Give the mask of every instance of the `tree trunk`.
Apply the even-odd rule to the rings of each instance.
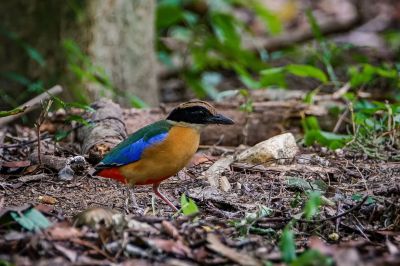
[[[135,95],[153,105],[158,103],[154,49],[154,16],[155,0],[104,0],[102,1],[90,1],[90,5],[88,8],[89,14],[93,23],[91,27],[92,37],[88,48],[90,55],[93,59],[94,63],[104,67],[110,76],[119,96],[117,99],[119,102],[127,104],[131,96]]]
[[[67,89],[67,93],[76,100],[82,95],[88,94],[88,98],[80,97],[89,102],[100,97],[100,82],[90,82],[86,79],[77,79],[68,66],[68,59],[62,45],[65,39],[72,39],[81,48],[87,60],[92,66],[102,68],[109,78],[115,90],[114,99],[126,106],[130,105],[131,97],[136,96],[148,103],[155,106],[158,102],[158,93],[156,81],[156,65],[154,51],[154,18],[155,0],[103,0],[99,1],[83,0],[70,0],[66,1],[50,0],[9,0],[0,2],[0,80],[0,108],[14,106],[33,97],[36,93],[32,91],[32,83],[42,83],[45,89],[59,82]],[[35,61],[35,55],[29,47],[36,49],[43,58],[44,62]],[[30,82],[23,82],[23,78]],[[83,67],[83,71],[89,71]]]

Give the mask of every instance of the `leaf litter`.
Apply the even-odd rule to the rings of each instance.
[[[90,168],[85,162],[74,175],[72,180],[61,180],[56,172],[73,163],[76,152],[58,143],[57,151],[42,157],[44,167],[37,167],[27,172],[29,165],[37,165],[34,159],[28,164],[26,159],[35,146],[31,143],[32,147],[5,150],[4,157],[15,163],[2,164],[16,169],[19,173],[2,172],[0,195],[1,199],[0,232],[0,259],[17,264],[24,262],[48,264],[75,264],[108,265],[114,263],[153,265],[221,265],[262,265],[267,262],[279,264],[296,258],[296,263],[308,263],[310,259],[323,263],[330,259],[339,265],[359,261],[362,265],[395,264],[400,262],[398,247],[400,242],[398,233],[400,226],[399,180],[400,181],[399,163],[374,160],[367,161],[355,158],[350,154],[339,154],[314,148],[302,149],[293,159],[282,164],[254,164],[243,162],[234,162],[235,149],[224,149],[223,156],[218,148],[212,147],[201,150],[194,163],[177,176],[173,177],[162,184],[162,188],[177,204],[178,198],[182,207],[181,214],[174,214],[169,207],[157,201],[152,206],[151,188],[147,186],[135,187],[134,192],[139,210],[132,202],[130,189],[116,182],[87,175]],[[230,187],[228,191],[209,184],[209,176],[214,174],[213,178],[225,177]],[[42,150],[52,146],[50,140],[43,140]],[[213,160],[221,166],[214,168],[217,173],[213,173]],[[46,167],[52,162],[58,165]]]

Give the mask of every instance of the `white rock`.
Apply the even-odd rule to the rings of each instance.
[[[229,169],[230,166],[233,161],[233,156],[228,156],[222,158],[218,160],[208,169],[201,174],[205,177],[206,177],[210,185],[214,187],[219,187],[220,185],[220,177],[225,170]]]
[[[298,152],[299,150],[294,137],[292,133],[283,133],[285,134],[278,135],[259,143],[252,147],[246,150],[241,153],[236,157],[236,161],[249,163],[254,164],[261,164],[268,165],[277,163],[282,164],[291,161]]]
[[[219,182],[220,180],[220,186],[223,191],[226,192],[230,191],[231,189],[232,188],[230,183],[226,176],[221,176]]]

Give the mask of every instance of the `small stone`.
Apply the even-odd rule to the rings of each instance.
[[[338,241],[340,237],[339,234],[335,233],[330,233],[332,234],[329,234],[328,238],[333,241]]]
[[[231,185],[229,181],[226,176],[221,176],[220,179],[220,183],[221,189],[225,192],[227,192],[231,190]]]
[[[39,196],[38,199],[41,203],[54,205],[54,204],[58,202],[56,198],[49,196],[45,195],[43,196]]]
[[[341,157],[341,158],[344,157],[344,153],[343,149],[336,149],[335,152],[336,156]]]
[[[123,222],[123,215],[112,209],[99,207],[90,208],[78,214],[74,217],[74,225],[81,226],[85,225],[95,229],[97,229],[102,226],[109,227],[113,226],[118,225]]]
[[[69,181],[73,179],[75,173],[69,165],[66,165],[65,167],[58,172],[58,176],[60,180],[67,181]]]
[[[76,156],[69,159],[67,164],[69,164],[72,170],[74,170],[76,172],[81,172],[85,169],[86,163],[86,161],[84,157],[82,156]]]

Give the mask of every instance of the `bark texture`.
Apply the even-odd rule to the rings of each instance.
[[[89,43],[88,50],[95,63],[104,67],[107,71],[118,91],[118,101],[125,104],[129,103],[129,97],[135,95],[152,105],[156,105],[158,102],[154,49],[154,16],[155,0],[104,0],[102,1],[91,1],[88,8],[92,23],[91,29],[92,35],[92,39]]]
[[[0,2],[0,88],[1,92],[0,107],[14,106],[31,98],[33,93],[26,93],[30,83],[43,82],[45,88],[52,86],[60,82],[66,89],[67,96],[76,98],[89,92],[89,101],[100,98],[99,87],[100,82],[89,84],[87,80],[77,80],[68,65],[67,57],[63,47],[63,42],[67,39],[71,39],[76,42],[93,66],[103,68],[110,78],[113,85],[116,89],[115,98],[121,104],[127,105],[134,94],[153,106],[158,103],[154,48],[154,18],[155,0],[70,0],[66,1],[50,0],[14,0]],[[45,62],[39,62],[30,48],[36,49],[43,58]],[[20,78],[15,78],[16,74],[29,80],[25,82]]]

